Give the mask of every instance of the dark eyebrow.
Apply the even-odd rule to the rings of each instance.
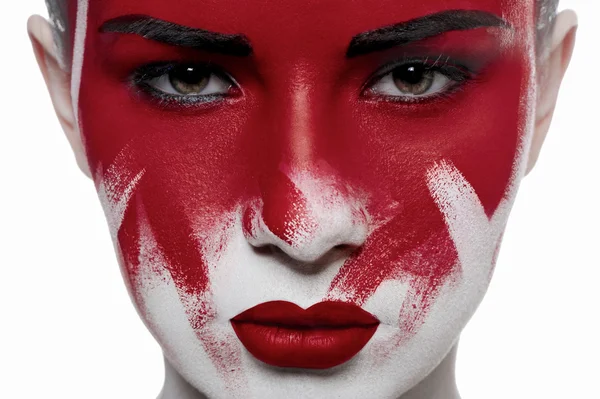
[[[127,15],[108,20],[98,29],[102,33],[112,33],[135,34],[151,40],[175,46],[179,46],[228,55],[244,57],[252,54],[252,48],[247,38],[240,34],[225,34],[184,26],[145,15]]]
[[[439,35],[448,31],[467,30],[485,27],[495,27],[510,28],[510,24],[498,16],[491,13],[478,10],[447,10],[396,24],[361,33],[353,37],[347,50],[346,57],[350,58],[373,52],[380,51]]]

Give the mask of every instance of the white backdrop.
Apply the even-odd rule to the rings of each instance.
[[[135,313],[123,285],[104,218],[92,184],[78,171],[72,153],[55,117],[26,35],[26,18],[33,13],[46,14],[43,0],[10,1],[0,28],[2,46],[0,128],[0,179],[3,183],[0,200],[0,398],[142,398],[154,398],[162,387],[163,369],[160,350]],[[553,126],[534,172],[524,180],[506,233],[496,272],[487,297],[462,336],[458,362],[458,383],[464,399],[548,398],[600,398],[598,383],[600,352],[600,255],[595,253],[600,238],[599,167],[600,133],[598,122],[600,110],[599,55],[600,27],[595,26],[600,15],[600,2],[593,0],[562,0],[561,8],[575,8],[581,20],[573,63],[564,83]]]

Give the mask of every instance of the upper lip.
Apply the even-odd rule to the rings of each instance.
[[[290,328],[337,328],[363,326],[371,326],[379,324],[379,320],[373,315],[356,305],[344,302],[331,301],[321,302],[304,309],[293,303],[285,301],[272,301],[259,304],[239,314],[232,319],[233,322],[244,322],[267,325],[282,326]]]

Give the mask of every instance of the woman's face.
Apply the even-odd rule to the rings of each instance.
[[[534,92],[534,13],[532,0],[377,0],[282,0],[278,1],[196,0],[80,0],[75,43],[74,84],[79,121],[95,182],[109,222],[124,275],[139,312],[176,369],[196,388],[211,398],[318,397],[398,397],[422,379],[445,357],[484,295],[492,273],[504,226],[522,174],[529,140]]]

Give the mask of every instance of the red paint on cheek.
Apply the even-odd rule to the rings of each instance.
[[[362,303],[371,296],[384,280],[401,278],[411,282],[412,288],[424,301],[417,301],[424,311],[439,286],[449,279],[458,266],[458,257],[439,209],[433,202],[425,181],[426,171],[442,159],[451,161],[473,186],[488,216],[492,215],[505,194],[510,180],[517,147],[524,124],[520,101],[527,92],[526,60],[513,53],[507,53],[483,70],[479,79],[469,84],[446,100],[425,105],[405,106],[386,103],[365,104],[355,116],[348,116],[344,123],[362,126],[361,137],[346,137],[351,130],[343,125],[344,139],[333,137],[330,143],[331,159],[337,160],[337,168],[356,178],[356,184],[372,195],[370,214],[386,222],[371,235],[363,248],[345,263],[330,287],[331,294],[344,292],[354,301]],[[356,165],[361,165],[361,171],[356,171]],[[342,149],[334,143],[343,143]]]
[[[119,247],[119,251],[122,257],[121,268],[126,279],[127,285],[134,298],[140,312],[143,308],[143,299],[137,291],[137,280],[140,270],[140,258],[141,250],[140,241],[139,210],[139,198],[135,194],[130,201],[131,206],[127,210],[124,215],[123,221],[117,235],[117,239]],[[144,315],[145,319],[149,315]]]
[[[458,256],[439,210],[425,191],[427,186],[422,182],[424,189],[419,200],[412,203],[399,214],[372,233],[366,242],[343,266],[332,282],[330,289],[330,293],[344,293],[347,298],[356,304],[362,304],[374,293],[381,283],[388,279],[400,279],[419,286],[423,293],[433,294],[457,268]]]

